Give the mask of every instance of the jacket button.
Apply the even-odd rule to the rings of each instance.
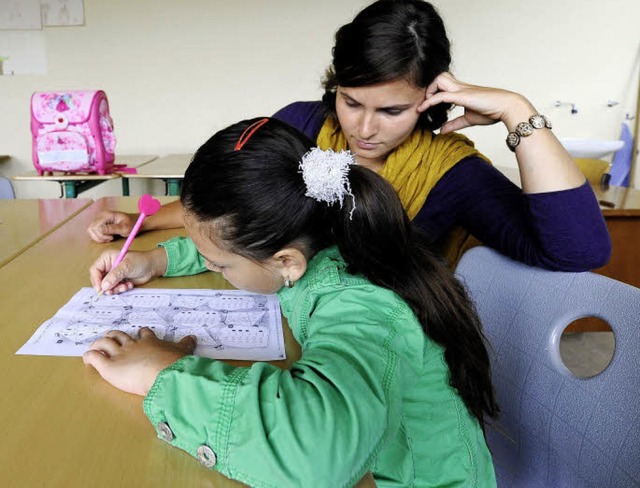
[[[210,447],[206,445],[202,445],[197,448],[198,459],[201,464],[207,468],[211,468],[215,466],[217,459],[216,455]]]
[[[166,422],[160,422],[157,424],[157,428],[162,439],[168,442],[171,442],[175,437],[172,431],[169,426]]]

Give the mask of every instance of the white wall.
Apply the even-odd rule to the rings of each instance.
[[[329,62],[334,31],[369,2],[362,0],[240,0],[236,1],[210,0],[85,0],[85,27],[45,28],[49,74],[45,76],[0,76],[0,154],[11,154],[10,160],[0,160],[0,174],[16,174],[30,170],[29,98],[33,91],[99,87],[108,93],[120,154],[162,154],[191,152],[215,131],[239,119],[272,113],[290,101],[316,99],[321,95],[320,78]],[[446,22],[453,44],[454,74],[471,83],[499,86],[525,93],[553,122],[556,135],[617,139],[625,112],[634,112],[638,80],[640,2],[629,0],[504,1],[434,0]],[[481,150],[499,164],[513,165],[513,155],[504,147],[505,129],[501,126],[466,130]],[[61,192],[55,183],[13,182],[19,198],[58,197]],[[111,182],[82,195],[120,194],[120,184]],[[567,107],[554,108],[555,100],[576,102],[580,113],[571,116]],[[605,106],[609,98],[622,102],[611,109]],[[149,188],[136,182],[132,194]],[[162,186],[155,184],[151,191],[162,191]]]

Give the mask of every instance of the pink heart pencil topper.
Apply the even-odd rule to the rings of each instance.
[[[161,205],[160,201],[154,198],[149,194],[145,194],[140,197],[138,203],[138,208],[142,218],[143,215],[147,216],[155,214],[160,209]]]
[[[128,251],[133,240],[137,234],[146,216],[153,215],[160,209],[161,205],[160,201],[148,194],[144,194],[139,198],[138,207],[140,214],[137,220],[120,252],[113,263],[111,269],[112,270],[122,261]],[[94,300],[101,296],[104,290],[101,290],[96,296]]]

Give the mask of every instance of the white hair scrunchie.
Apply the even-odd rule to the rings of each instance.
[[[321,202],[325,202],[330,205],[338,202],[342,208],[345,195],[352,196],[353,206],[350,212],[350,218],[355,208],[355,199],[352,193],[348,176],[350,165],[357,163],[349,150],[343,150],[336,152],[331,149],[323,150],[315,146],[303,156],[299,166],[307,189],[305,195]]]

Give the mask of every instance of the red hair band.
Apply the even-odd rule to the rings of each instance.
[[[260,127],[268,122],[269,118],[264,118],[257,121],[248,126],[241,135],[234,149],[236,151],[240,150],[252,136]]]

